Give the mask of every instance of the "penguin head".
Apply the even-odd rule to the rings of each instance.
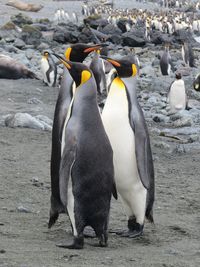
[[[48,59],[48,58],[50,55],[48,51],[44,51],[42,54],[43,58]]]
[[[176,72],[175,74],[175,78],[178,80],[182,78],[182,76],[180,72]]]
[[[77,87],[83,84],[89,80],[91,78],[92,74],[88,67],[85,65],[81,63],[76,62],[72,62],[68,60],[67,60],[60,56],[56,54],[54,54],[60,61],[60,62],[64,64],[64,65],[68,70],[74,81]]]
[[[108,57],[102,56],[100,57],[106,60],[111,63],[116,70],[119,77],[122,78],[127,78],[132,76],[136,76],[138,71],[137,68],[136,64],[129,59],[129,57],[125,57],[121,59],[113,59]]]
[[[65,53],[65,57],[67,61],[68,60],[76,62],[83,62],[84,60],[90,52],[98,50],[105,45],[99,44],[92,45],[86,44],[79,43],[72,45],[66,49]]]

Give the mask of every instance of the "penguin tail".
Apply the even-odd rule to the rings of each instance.
[[[145,215],[148,221],[154,224],[153,211],[153,209],[148,209],[147,207],[146,214]]]

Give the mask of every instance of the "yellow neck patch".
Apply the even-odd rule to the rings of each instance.
[[[70,60],[70,57],[72,49],[71,47],[70,47],[66,49],[65,54],[65,58],[68,60]]]
[[[85,83],[86,82],[90,79],[91,75],[91,73],[89,71],[85,70],[83,70],[81,76],[81,84]]]
[[[125,88],[125,86],[122,80],[118,77],[117,77],[113,80],[112,84],[116,87],[118,88],[116,89],[124,90]]]
[[[137,68],[135,64],[132,64],[132,76],[136,76],[137,72]]]

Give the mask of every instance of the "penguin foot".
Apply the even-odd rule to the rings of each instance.
[[[135,230],[133,231],[129,231],[129,233],[128,237],[131,238],[135,238],[141,236],[143,234],[143,230],[139,231]]]
[[[143,234],[143,230],[131,230],[133,231],[129,230],[124,230],[126,231],[120,231],[115,234],[122,236],[121,237],[135,238],[141,236]]]
[[[73,242],[72,244],[64,243],[66,242],[57,244],[55,245],[58,247],[70,249],[83,249],[84,242],[84,238],[82,237],[75,237]]]
[[[107,245],[108,236],[107,233],[102,234],[99,238],[99,246],[102,247],[107,247],[108,243]]]

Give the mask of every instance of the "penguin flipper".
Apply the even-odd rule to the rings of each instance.
[[[52,68],[50,67],[46,73],[46,75],[48,83],[52,82],[50,80],[50,73],[52,72]]]
[[[74,137],[74,140],[67,140],[67,144],[64,149],[63,154],[61,158],[60,169],[59,175],[60,189],[60,194],[61,200],[66,209],[67,205],[67,200],[68,186],[69,178],[71,174],[72,168],[76,158],[76,142]]]
[[[149,138],[147,137],[145,132],[141,132],[141,131],[137,133],[137,130],[135,133],[135,145],[136,157],[139,175],[142,183],[147,190],[149,190],[154,180],[154,172],[152,155],[150,145]]]
[[[113,184],[113,188],[112,193],[113,196],[117,201],[118,197],[115,181]]]

